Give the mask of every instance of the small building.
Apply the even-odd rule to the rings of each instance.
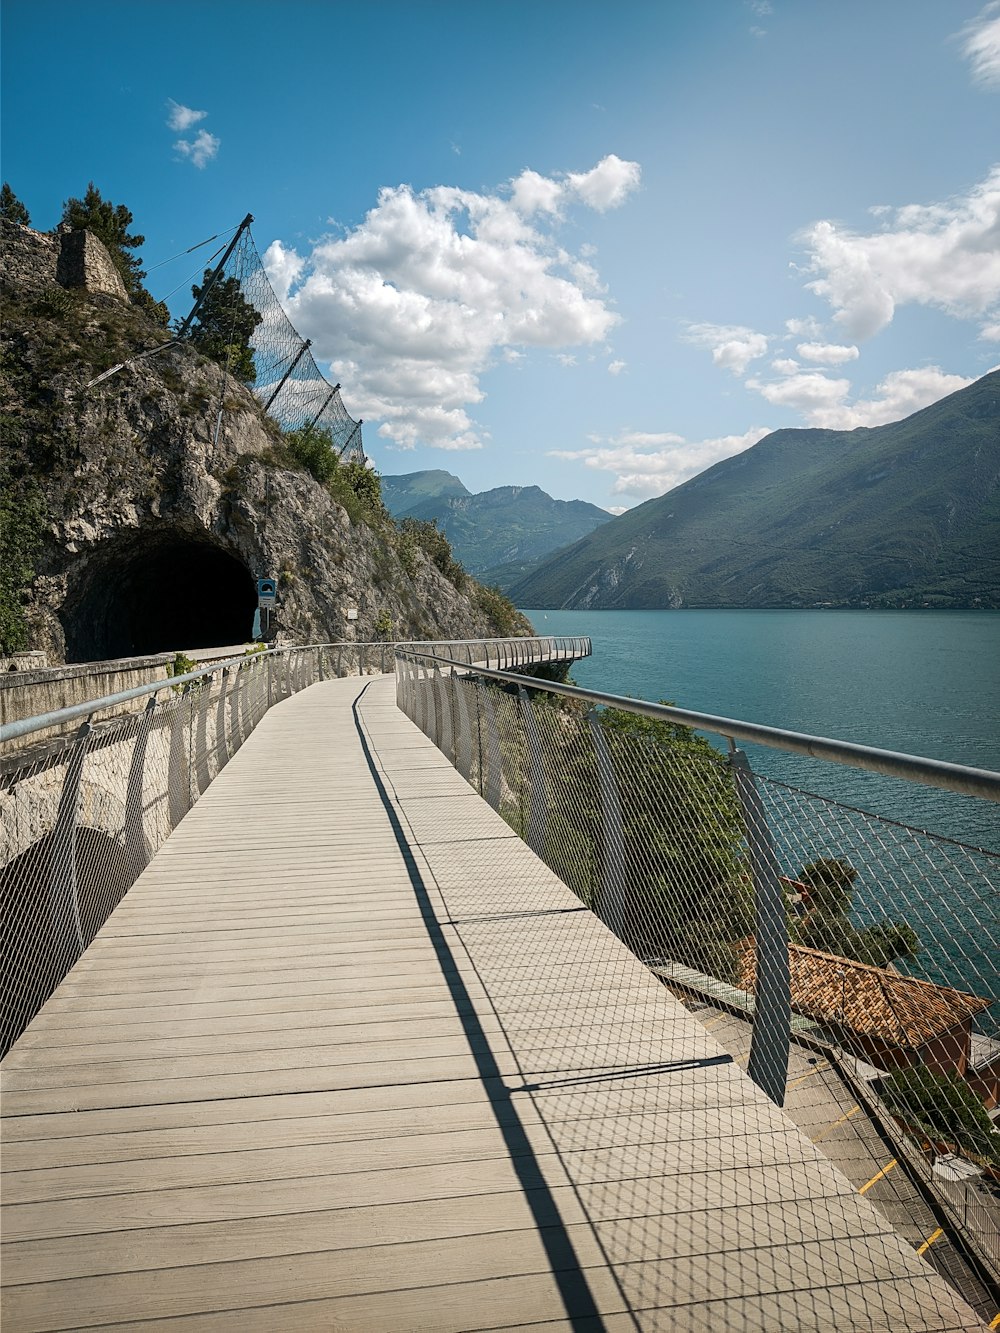
[[[789,945],[791,1005],[795,1012],[809,1017],[836,1031],[842,1044],[876,1067],[889,1071],[921,1062],[934,1072],[968,1078],[977,1062],[972,1058],[973,1018],[991,1005],[993,1001],[908,976],[889,968],[878,967],[798,945]],[[755,982],[755,950],[753,940],[743,943],[739,957],[739,984],[752,992]],[[988,1076],[976,1090],[987,1105],[996,1104],[997,1090]]]

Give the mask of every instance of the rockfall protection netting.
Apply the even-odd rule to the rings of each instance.
[[[625,1278],[634,1307],[678,1301],[693,1266],[707,1327],[943,1328],[940,1312],[908,1304],[893,1255],[900,1240],[948,1281],[988,1323],[996,1315],[1000,1249],[1000,1139],[988,1114],[999,1092],[1000,857],[738,770],[741,763],[683,728],[560,700],[538,689],[516,691],[412,656],[397,659],[397,701],[538,859],[514,879],[492,840],[465,842],[461,814],[437,854],[425,847],[448,915],[517,1052],[519,1085],[571,1164],[583,1171],[590,1207],[629,1259],[675,1254],[674,1264],[636,1263]],[[578,912],[593,913],[707,1030],[701,1043],[674,1033],[666,1009],[654,1012],[630,970],[578,923]],[[773,1123],[742,1090],[743,1067],[795,1123]],[[839,1169],[825,1194],[806,1186],[800,1174],[821,1156]],[[574,892],[579,908],[555,902],[546,867]],[[769,1292],[730,1314],[725,1297],[753,1291]],[[635,1131],[631,1149],[621,1146],[623,1121]],[[770,868],[777,897],[760,884]]]
[[[346,461],[365,462],[362,440],[362,422],[351,417],[343,403],[339,384],[330,383],[319,368],[308,343],[293,326],[274,291],[248,225],[244,228],[218,277],[205,293],[199,310],[186,335],[190,341],[225,366],[227,374],[250,389],[271,418],[287,433],[308,427],[327,433],[336,452]],[[216,405],[219,414],[223,411],[223,401]]]

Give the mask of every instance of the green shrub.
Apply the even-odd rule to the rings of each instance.
[[[984,1159],[1000,1167],[1000,1145],[991,1120],[982,1103],[959,1076],[951,1074],[935,1073],[921,1063],[895,1072],[882,1082],[878,1093],[892,1113],[913,1129],[924,1133],[930,1138],[952,1144],[961,1152]]]
[[[398,525],[404,544],[408,541],[423,551],[444,576],[460,589],[465,587],[468,577],[464,568],[454,557],[450,543],[445,533],[438,528],[436,520],[429,521],[403,518]]]

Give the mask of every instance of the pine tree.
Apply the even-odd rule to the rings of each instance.
[[[100,239],[105,246],[131,300],[159,323],[166,324],[169,318],[169,312],[164,304],[155,300],[142,284],[145,274],[138,256],[130,252],[144,245],[145,237],[137,233],[130,234],[129,229],[133,222],[133,213],[123,205],[116,205],[104,199],[94,183],[90,181],[83,199],[72,197],[64,203],[62,222],[77,230],[88,230]]]
[[[256,377],[251,340],[255,330],[263,318],[243,295],[237,277],[221,277],[209,288],[211,270],[205,270],[202,286],[192,286],[192,294],[196,302],[205,294],[197,315],[197,321],[190,335],[191,342],[204,355],[227,367],[230,375],[246,384],[252,384]]]
[[[8,183],[4,182],[0,191],[0,217],[16,224],[26,226],[30,225],[30,217],[27,209],[14,193]]]

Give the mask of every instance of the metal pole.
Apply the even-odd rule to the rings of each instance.
[[[785,903],[778,866],[762,801],[747,756],[731,742],[730,762],[744,818],[755,892],[756,923],[754,1016],[747,1074],[777,1106],[783,1106],[791,1033],[791,1011],[789,949]]]
[[[207,296],[221,274],[228,260],[244,232],[254,220],[253,214],[248,213],[240,224],[234,236],[225,251],[220,262],[210,276],[190,313],[178,328],[178,337],[182,337],[187,331]]]
[[[298,363],[307,350],[311,347],[311,339],[305,339],[302,345],[285,373],[263,407],[265,414],[287,381],[294,371]]]
[[[85,948],[79,910],[77,879],[76,834],[79,797],[91,726],[88,720],[79,730],[67,763],[55,826],[51,834],[48,878],[50,922],[52,934],[54,978],[58,981],[67,972]]]
[[[330,402],[341,387],[340,383],[337,383],[324,400],[322,405],[312,420],[308,423],[307,430],[311,430],[316,424]]]
[[[518,687],[518,696],[525,724],[529,765],[529,798],[527,824],[525,840],[534,853],[544,860],[547,805],[541,736],[531,699],[522,687]]]

